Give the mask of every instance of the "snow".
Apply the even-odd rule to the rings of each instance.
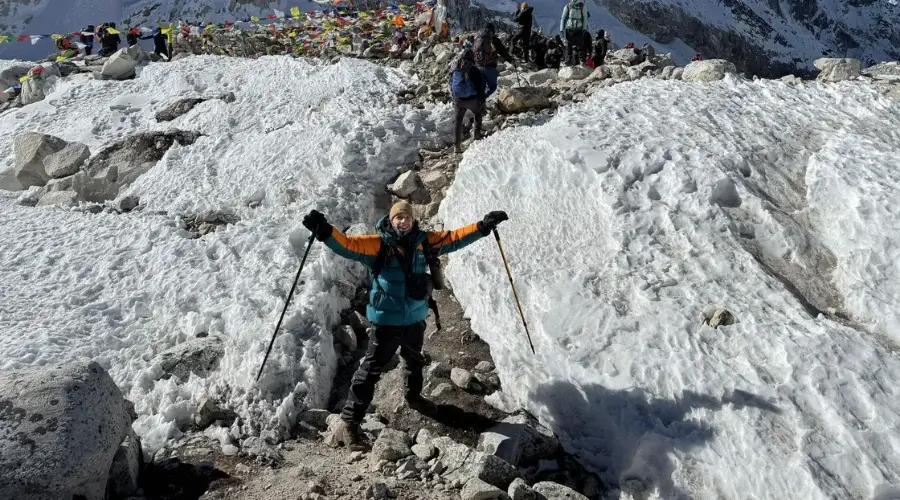
[[[737,499],[742,498],[892,498],[900,493],[900,400],[896,382],[900,377],[900,317],[894,305],[900,302],[898,201],[900,197],[900,104],[859,83],[792,87],[777,81],[727,79],[713,84],[644,80],[612,86],[583,103],[564,108],[545,125],[505,131],[474,144],[467,152],[438,214],[447,228],[478,218],[492,210],[506,210],[511,218],[498,229],[537,354],[531,352],[496,243],[488,240],[453,255],[445,272],[476,333],[490,344],[504,390],[489,399],[503,408],[526,407],[561,435],[565,444],[627,498]],[[722,306],[733,312],[739,323],[715,329],[703,324],[703,316]]]
[[[0,191],[0,332],[0,369],[93,358],[107,368],[127,398],[135,402],[139,417],[134,426],[149,457],[183,427],[204,395],[237,411],[240,419],[230,436],[284,434],[304,406],[322,407],[326,403],[337,364],[330,333],[363,271],[315,243],[258,386],[254,381],[308,239],[299,221],[312,207],[323,211],[336,226],[377,221],[374,194],[391,180],[398,166],[416,160],[418,140],[435,139],[437,131],[449,138],[446,105],[418,110],[392,100],[406,77],[394,70],[349,58],[334,65],[280,57],[246,60],[207,56],[147,66],[135,81],[98,81],[82,74],[59,81],[45,101],[0,114],[0,167],[14,164],[13,140],[19,132],[37,131],[88,144],[95,153],[122,137],[139,132],[180,128],[205,134],[191,146],[173,146],[157,164],[120,196],[137,195],[146,208],[122,215],[23,207],[14,203],[17,194]],[[217,369],[207,378],[193,376],[184,383],[164,378],[156,355],[203,332],[222,339],[225,351]],[[179,217],[210,211],[232,213],[240,221],[195,240],[188,238]],[[154,114],[178,98],[219,95],[232,90],[237,102],[207,101],[173,122],[156,123]],[[250,208],[247,201],[263,199],[258,207]]]

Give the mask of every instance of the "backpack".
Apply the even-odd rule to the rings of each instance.
[[[470,79],[468,74],[472,64],[460,58],[453,66],[451,70],[449,84],[451,94],[454,99],[459,100],[470,98],[478,94],[473,84]]]
[[[372,268],[372,285],[375,286],[376,281],[386,262],[388,254],[391,248],[382,241],[380,245],[379,250]],[[427,264],[435,263],[439,266],[440,264],[433,252],[426,238],[422,243],[424,257]],[[441,330],[442,328],[437,304],[430,291],[428,294],[428,306],[435,315],[435,322],[437,330]],[[433,283],[433,289],[442,289],[443,285],[438,286]]]
[[[567,5],[568,11],[568,18],[566,24],[566,29],[583,29],[585,24],[584,7],[584,2],[577,0],[573,0]]]
[[[483,67],[490,65],[496,65],[497,61],[497,54],[492,42],[493,35],[486,30],[482,30],[477,36],[474,43],[475,61],[478,66]]]

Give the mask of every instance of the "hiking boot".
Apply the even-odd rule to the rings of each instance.
[[[360,448],[365,448],[365,441],[360,431],[359,424],[345,421],[342,418],[331,430],[325,441],[329,445],[333,447],[343,446],[354,451]]]

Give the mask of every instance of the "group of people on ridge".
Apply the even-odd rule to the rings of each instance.
[[[80,55],[79,48],[83,48],[85,56],[92,56],[94,42],[98,41],[101,47],[97,54],[102,57],[109,57],[117,51],[122,42],[121,34],[116,28],[116,22],[107,22],[96,28],[94,25],[89,25],[76,35],[81,46],[74,46],[72,42],[74,36],[65,36],[60,38],[55,42],[61,56],[68,58]],[[164,55],[167,60],[170,56],[168,46],[168,37],[163,33],[161,28],[156,28],[150,35],[144,35],[140,28],[130,28],[126,34],[126,42],[129,47],[138,44],[140,40],[152,39],[154,43],[154,52],[158,55]]]

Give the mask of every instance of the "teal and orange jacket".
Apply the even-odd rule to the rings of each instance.
[[[367,307],[367,318],[373,325],[394,326],[407,326],[425,320],[428,313],[428,300],[415,300],[406,295],[406,278],[403,265],[399,259],[405,259],[403,245],[398,244],[396,234],[391,230],[387,217],[383,217],[376,225],[377,234],[358,236],[347,236],[334,227],[330,236],[324,244],[340,256],[365,264],[368,268],[372,284]],[[461,249],[483,237],[476,222],[453,231],[420,231],[416,226],[413,233],[415,253],[412,258],[411,273],[416,274],[427,272],[427,266],[422,245],[426,239],[435,255],[442,255]],[[377,277],[373,276],[373,267],[382,244],[391,245],[381,271]]]

